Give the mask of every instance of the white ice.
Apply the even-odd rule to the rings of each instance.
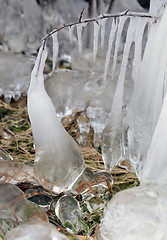
[[[98,47],[99,33],[100,28],[100,24],[99,23],[95,21],[94,24],[94,33],[93,48],[93,55],[94,61],[95,61],[97,53]]]
[[[37,175],[43,186],[53,190],[56,189],[56,191],[62,191],[68,188],[78,176],[83,169],[84,163],[80,148],[77,144],[72,138],[65,130],[58,118],[53,104],[50,98],[47,94],[45,90],[44,83],[43,71],[45,63],[47,56],[47,52],[46,48],[42,45],[39,51],[35,64],[34,68],[31,75],[31,80],[29,89],[28,94],[28,112],[31,123],[35,146],[36,155],[35,158],[35,168]]]
[[[106,26],[107,18],[102,19],[100,22],[99,22],[101,26],[101,48],[105,47],[104,46],[105,40],[105,36]]]
[[[118,24],[117,19],[115,23],[115,21],[112,22],[111,30],[110,31],[110,35],[108,43],[108,48],[106,56],[106,60],[104,70],[104,82],[106,82],[106,81],[108,70],[109,65],[110,61],[111,53],[113,46],[115,35],[117,30]]]
[[[77,30],[78,44],[78,48],[80,54],[82,51],[82,35],[83,27],[87,26],[86,25],[86,23],[81,23],[76,25]]]
[[[117,33],[115,45],[114,54],[112,68],[112,78],[113,80],[115,69],[116,69],[117,61],[118,53],[121,41],[122,32],[124,27],[124,25],[126,21],[129,18],[126,16],[124,16],[119,19],[119,23]]]
[[[68,26],[69,31],[69,35],[70,43],[72,43],[73,32],[74,30],[74,25],[73,25],[69,27]]]
[[[52,68],[53,72],[56,66],[56,61],[58,56],[59,48],[58,33],[59,32],[54,32],[56,33],[52,34],[53,46],[53,61]]]

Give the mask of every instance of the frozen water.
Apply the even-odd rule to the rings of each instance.
[[[0,96],[2,96],[3,95],[6,101],[9,102],[13,99],[18,100],[22,94],[26,95],[28,88],[30,80],[29,79],[29,75],[30,75],[33,62],[31,59],[23,55],[19,54],[15,55],[11,53],[7,52],[0,52]]]
[[[22,222],[24,222],[28,220],[35,219],[46,221],[48,221],[48,219],[46,213],[39,207],[35,204],[26,199],[26,198],[23,192],[17,186],[7,183],[3,184],[0,184],[0,218],[4,220],[4,222],[5,222],[11,226],[11,228],[15,227]],[[5,235],[6,228],[2,230]],[[2,224],[0,227],[3,228]]]
[[[157,23],[151,25],[151,27],[143,58],[142,62],[138,70],[137,78],[135,81],[134,89],[130,104],[128,110],[126,122],[128,129],[128,136],[130,156],[132,165],[139,177],[143,166],[143,160],[145,159],[153,134],[160,112],[162,105],[164,93],[164,81],[166,73],[166,55],[163,53],[167,46],[165,41],[167,33],[164,29],[165,24],[167,16],[166,12],[166,8],[161,20],[159,19]],[[159,38],[155,38],[155,35],[159,36]]]
[[[80,208],[79,203],[76,199],[71,196],[62,196],[58,201],[55,208],[55,212],[58,217],[62,223],[67,229],[69,231],[73,231],[71,232],[76,233],[84,229],[84,226],[82,222],[82,213]]]
[[[83,27],[87,26],[86,25],[86,23],[80,23],[82,24],[77,24],[76,26],[77,30],[78,44],[78,49],[80,54],[82,51],[82,35]]]
[[[31,75],[31,81],[28,93],[28,113],[30,118],[31,124],[34,140],[36,153],[35,162],[35,168],[37,175],[41,181],[42,185],[56,192],[60,192],[66,189],[70,188],[70,186],[73,182],[78,176],[84,168],[84,163],[80,148],[77,144],[72,138],[65,130],[57,117],[55,109],[53,104],[50,98],[47,94],[45,90],[44,84],[43,71],[47,54],[46,48],[42,45],[38,54],[35,64],[34,68]]]
[[[69,29],[69,33],[70,43],[72,43],[73,32],[74,30],[74,26],[75,25],[71,26],[67,29]]]
[[[94,33],[93,48],[93,53],[94,61],[95,61],[97,53],[98,48],[99,34],[100,28],[100,24],[99,23],[95,21],[94,24]]]
[[[106,60],[104,70],[104,83],[106,80],[107,74],[109,66],[111,54],[111,51],[113,47],[114,39],[117,29],[118,25],[117,19],[116,22],[114,20],[112,23],[110,34],[109,40],[107,53],[106,56]]]
[[[53,42],[53,61],[52,70],[54,71],[56,65],[56,61],[58,56],[59,48],[58,35],[57,37],[58,33],[59,32],[55,32],[52,36]]]
[[[155,129],[154,133],[149,150],[147,154],[147,156],[144,162],[142,176],[141,182],[150,182],[154,183],[163,184],[167,182],[167,166],[166,162],[167,156],[167,151],[166,144],[167,140],[166,139],[167,135],[166,131],[167,131],[166,125],[167,119],[167,93],[166,95],[163,104],[159,119]]]
[[[3,159],[1,159],[0,162],[0,167],[1,165],[0,172],[0,183],[9,183],[16,184],[20,182],[29,182],[37,184],[39,184],[39,181],[36,179],[33,168],[27,165],[19,163],[14,161]]]
[[[112,69],[112,78],[114,77],[114,73],[116,68],[118,53],[120,45],[121,39],[123,28],[125,23],[128,18],[127,16],[124,16],[119,19],[119,23],[117,32],[115,45],[114,54]]]
[[[38,240],[67,240],[68,238],[64,235],[59,232],[58,231],[55,226],[49,223],[47,223],[43,221],[32,220],[30,221],[25,223],[18,226],[12,230],[7,233],[6,238],[9,240],[33,240],[31,239]]]
[[[103,48],[104,47],[105,39],[106,23],[107,19],[103,19],[98,23],[100,23],[101,29],[101,48]]]
[[[135,240],[161,240],[167,238],[166,226],[167,218],[166,214],[167,210],[167,206],[166,195],[167,197],[166,185],[147,184],[149,185],[144,185],[117,193],[113,198],[108,204],[105,210],[104,215],[101,226],[98,239],[103,240]]]

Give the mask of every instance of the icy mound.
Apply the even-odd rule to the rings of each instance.
[[[116,195],[114,197],[110,202],[106,208],[104,217],[100,231],[103,240],[138,240],[163,240],[167,239],[166,225],[167,219],[167,190],[167,186],[153,185],[150,184],[122,191]]]

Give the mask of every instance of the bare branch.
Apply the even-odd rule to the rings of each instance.
[[[80,15],[78,22],[81,23],[82,17],[83,16],[84,8],[83,8]]]
[[[154,19],[156,18],[146,13],[139,13],[131,12],[128,10],[125,11],[121,13],[115,14],[105,14],[103,13],[99,16],[95,18],[93,18],[82,20],[82,17],[84,9],[83,9],[81,13],[78,21],[76,22],[71,23],[67,24],[65,24],[62,26],[58,28],[53,30],[46,35],[46,36],[41,39],[41,43],[42,41],[46,41],[50,36],[56,32],[57,32],[65,28],[71,27],[71,26],[83,23],[97,22],[102,19],[109,18],[116,18],[114,19],[125,16],[132,17],[142,17],[147,18]]]

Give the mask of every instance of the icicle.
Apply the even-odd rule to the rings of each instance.
[[[105,31],[107,18],[104,19],[103,18],[100,22],[101,28],[101,48],[105,47],[104,46],[105,38]]]
[[[130,104],[128,110],[126,122],[128,129],[128,136],[129,148],[131,159],[131,163],[139,178],[142,170],[143,164],[143,160],[145,159],[147,151],[149,147],[158,118],[162,104],[163,97],[164,79],[165,75],[167,58],[166,54],[163,53],[167,51],[167,43],[165,39],[167,38],[166,25],[167,17],[167,13],[164,13],[162,17],[156,24],[152,24],[149,35],[144,54],[141,65],[139,67],[137,78],[135,82],[134,89]],[[167,9],[164,10],[167,12]]]
[[[80,54],[82,51],[82,33],[83,27],[85,27],[87,23],[81,23],[76,25],[77,29],[78,43],[78,48]]]
[[[116,68],[117,60],[118,52],[121,40],[121,37],[123,29],[125,22],[128,18],[127,16],[124,16],[120,18],[118,29],[117,34],[115,46],[114,56],[113,60],[112,73],[112,80],[114,77],[114,73]]]
[[[113,20],[111,28],[109,40],[108,44],[108,48],[106,56],[105,66],[104,71],[104,82],[106,81],[107,73],[108,73],[108,69],[110,61],[111,52],[113,45],[114,39],[117,29],[118,22],[116,21],[115,23],[115,20]]]
[[[74,25],[73,25],[69,27],[68,26],[69,31],[69,35],[70,43],[72,43],[73,29],[74,31]]]
[[[161,112],[157,125],[155,129],[151,144],[148,152],[147,157],[144,163],[142,175],[142,183],[145,182],[150,182],[150,181],[157,184],[158,183],[162,184],[167,183],[167,166],[166,162],[167,158],[167,146],[166,148],[167,140],[167,94],[166,94]]]
[[[57,35],[58,32],[54,32],[56,33],[52,34],[53,44],[53,59],[52,70],[54,71],[56,65],[56,61],[58,56],[59,48],[58,36]]]
[[[136,23],[135,19],[130,19],[130,24],[128,29],[126,41],[123,54],[123,58],[121,68],[117,85],[112,105],[111,113],[109,117],[108,121],[103,133],[103,142],[102,151],[103,159],[105,166],[108,170],[111,170],[121,159],[123,154],[122,145],[122,123],[123,119],[122,108],[123,102],[124,84],[125,76],[128,60],[130,50],[132,43],[134,39],[135,29]]]
[[[31,75],[31,80],[30,87],[28,93],[28,112],[31,123],[35,146],[35,170],[38,178],[42,185],[56,192],[60,192],[66,189],[71,188],[71,186],[76,179],[84,168],[84,163],[81,151],[78,145],[73,139],[65,130],[58,118],[56,114],[55,108],[52,102],[45,89],[44,83],[43,70],[47,55],[47,51],[43,44],[43,46],[40,49],[36,60],[34,68]]]
[[[142,18],[139,17],[139,18],[135,20],[139,22],[138,23],[136,26],[135,40],[134,38],[135,45],[134,56],[133,64],[132,75],[133,79],[136,79],[137,75],[137,70],[140,64],[141,64],[142,48],[142,43],[145,27],[148,22],[148,19]]]
[[[121,111],[123,102],[124,84],[125,76],[128,60],[130,49],[133,41],[136,28],[136,20],[132,18],[131,20],[130,18],[130,22],[127,34],[126,41],[124,49],[123,56],[120,73],[119,76],[116,90],[113,101],[112,106],[111,114],[113,115],[113,118],[115,118],[114,125],[117,125]]]
[[[97,53],[98,47],[98,40],[100,27],[99,23],[95,21],[94,24],[94,35],[93,50],[93,55],[94,61],[95,61]]]

